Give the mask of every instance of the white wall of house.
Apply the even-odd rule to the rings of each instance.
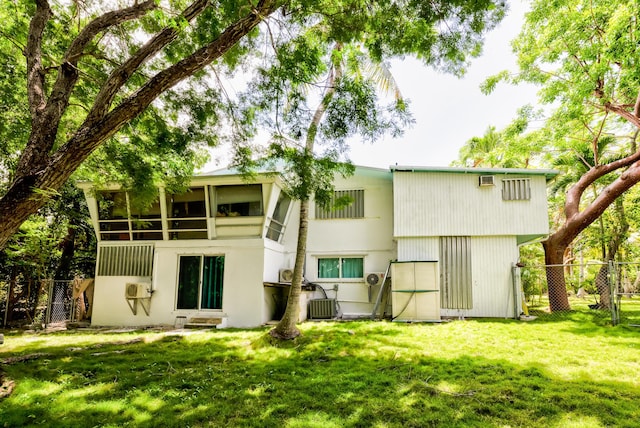
[[[471,237],[473,309],[463,311],[461,315],[469,317],[499,317],[510,318],[514,317],[514,299],[512,273],[512,266],[518,261],[519,253],[515,237],[511,236],[495,236],[491,237]],[[455,316],[459,315],[460,311],[444,308],[441,312],[444,316],[448,315]]]
[[[391,175],[388,171],[368,168],[357,168],[355,174],[347,179],[337,178],[335,184],[335,190],[364,190],[364,218],[356,219],[316,219],[315,203],[310,203],[310,216],[306,263],[306,278],[310,281],[321,285],[329,298],[337,298],[343,316],[357,316],[370,315],[375,301],[377,288],[367,285],[363,278],[353,279],[328,279],[318,278],[318,259],[325,257],[362,257],[364,264],[364,274],[372,272],[385,272],[390,261],[396,258],[393,236],[393,203]],[[324,297],[321,292],[316,291],[314,298]]]
[[[101,276],[96,277],[94,301],[96,302],[91,324],[100,325],[173,325],[177,316],[196,317],[225,317],[228,326],[237,327],[248,327],[262,324],[267,316],[264,312],[263,261],[264,248],[262,239],[239,239],[230,241],[185,240],[181,241],[157,241],[155,247],[155,256],[152,283],[153,292],[150,304],[150,315],[146,315],[141,309],[134,316],[124,297],[124,283],[148,279]],[[222,310],[176,310],[176,304],[179,255],[208,255],[225,257]]]
[[[129,276],[96,276],[94,288],[93,307],[91,322],[95,326],[140,326],[162,324],[173,324],[173,320],[170,321],[166,320],[166,316],[159,311],[154,312],[153,307],[149,317],[146,315],[139,303],[137,307],[137,315],[133,315],[132,311],[127,304],[125,297],[125,287],[127,283],[147,283],[151,284],[151,277]]]
[[[426,172],[409,172],[395,171],[394,176],[394,193],[395,219],[394,236],[399,237],[434,236],[514,235],[544,235],[548,233],[547,199],[546,194],[546,180],[544,175],[500,174],[494,173],[497,183],[493,186],[478,186],[480,173]],[[527,200],[506,201],[502,199],[502,179],[529,178],[531,182],[531,198]]]

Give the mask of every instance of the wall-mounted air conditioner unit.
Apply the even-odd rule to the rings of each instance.
[[[125,298],[128,299],[146,298],[150,297],[151,293],[151,285],[148,283],[126,283],[125,290]]]
[[[279,273],[279,282],[284,283],[291,283],[293,278],[293,269],[281,269]]]
[[[491,175],[481,175],[483,176],[479,176],[479,186],[483,187],[484,186],[494,186],[495,184],[495,176]]]
[[[382,284],[382,282],[384,278],[384,273],[370,273],[366,274],[365,279],[367,284],[373,286]]]

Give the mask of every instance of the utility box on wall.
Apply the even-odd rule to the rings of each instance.
[[[391,265],[392,289],[392,311],[393,319],[397,321],[440,321],[440,294],[439,285],[438,262],[434,261],[419,261],[417,262],[396,262]]]

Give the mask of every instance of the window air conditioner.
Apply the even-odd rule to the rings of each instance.
[[[146,283],[126,283],[125,290],[125,298],[127,299],[146,298],[150,297],[151,292],[150,291],[150,284]]]
[[[290,283],[292,282],[293,274],[293,270],[291,269],[281,269],[279,273],[279,282],[284,283]]]
[[[495,177],[492,175],[482,175],[484,176],[479,176],[479,186],[494,186],[495,184]]]

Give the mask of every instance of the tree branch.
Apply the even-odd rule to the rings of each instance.
[[[88,43],[100,32],[126,21],[139,18],[157,7],[155,0],[149,0],[142,3],[135,4],[134,6],[105,13],[87,24],[73,41],[65,53],[62,63],[58,70],[58,75],[46,107],[44,121],[50,126],[57,129],[58,124],[68,104],[71,94],[79,76],[77,63]],[[51,146],[42,148],[46,154]]]
[[[27,44],[25,52],[27,63],[27,87],[29,106],[32,118],[37,117],[38,112],[42,110],[46,104],[46,99],[44,87],[45,78],[42,68],[42,39],[45,26],[52,14],[47,0],[36,0],[36,11],[30,23]]]
[[[636,113],[636,107],[640,112],[640,104],[638,101],[640,101],[640,93],[639,98],[634,107],[634,112],[629,111],[620,105],[607,102],[603,104],[604,108],[608,111],[610,111],[625,119],[632,124],[638,128],[640,128],[640,117]]]
[[[576,216],[575,221],[579,224],[590,224],[593,220],[597,218],[624,192],[640,181],[640,162],[635,162],[631,167],[604,189],[592,203]]]
[[[180,33],[179,29],[175,27],[166,27],[157,34],[126,61],[112,72],[96,97],[96,100],[92,109],[86,120],[87,125],[98,121],[106,114],[115,96],[124,84],[142,64],[174,40]],[[195,0],[180,16],[189,23],[202,12],[208,6],[208,0]],[[149,1],[154,4],[154,0]]]
[[[96,122],[91,122],[88,117],[73,137],[62,146],[53,157],[47,170],[39,181],[47,181],[61,174],[59,168],[70,171],[78,167],[86,157],[106,139],[115,134],[125,123],[138,115],[148,107],[160,94],[186,78],[201,70],[215,60],[219,58],[242,38],[279,7],[277,0],[261,0],[251,12],[228,27],[214,40],[207,45],[170,67],[158,73],[137,91]]]
[[[586,189],[598,179],[609,173],[636,163],[640,160],[640,150],[627,157],[602,165],[598,165],[591,169],[581,177],[577,183],[568,190],[565,205],[565,214],[567,219],[571,219],[580,215],[579,207],[582,195]],[[601,195],[611,188],[615,182],[621,179],[627,172],[625,173],[601,192]],[[634,165],[635,168],[640,169],[640,166]],[[595,202],[590,205],[595,204]]]

